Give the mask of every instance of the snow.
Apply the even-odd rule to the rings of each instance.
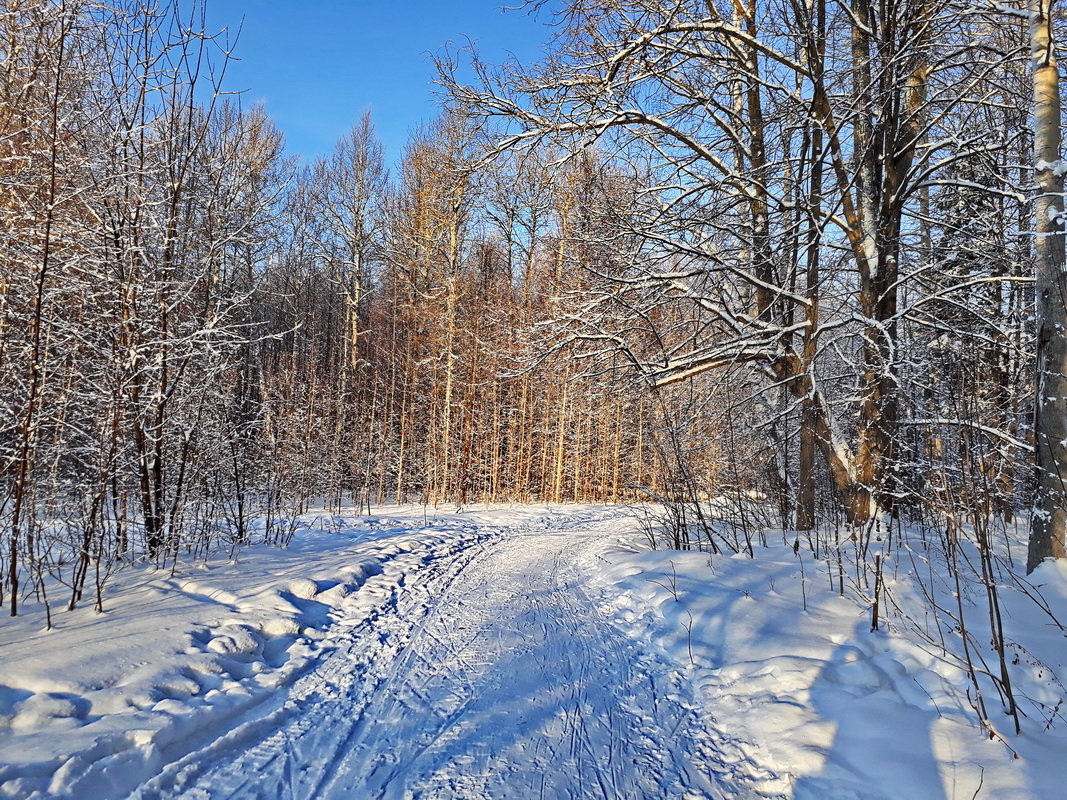
[[[1067,675],[1067,643],[1061,630],[1027,598],[1002,586],[1009,637],[1022,657],[1013,679],[1031,714],[1017,737],[993,697],[987,696],[993,725],[1005,742],[991,740],[976,723],[968,698],[968,678],[958,662],[941,657],[910,623],[884,607],[881,630],[871,632],[869,605],[831,588],[826,569],[802,550],[806,570],[787,543],[757,551],[756,559],[671,551],[649,552],[636,536],[620,536],[604,555],[605,567],[595,576],[604,610],[636,640],[648,643],[668,661],[684,665],[701,703],[711,716],[721,770],[740,794],[813,800],[825,798],[1046,798],[1060,796],[1067,776],[1067,727],[1060,716],[1046,732],[1047,717],[1066,694],[1054,675]],[[1060,618],[1067,618],[1067,569],[1063,563],[1047,563],[1032,578]],[[905,612],[918,608],[916,589],[902,569],[894,578],[888,561],[886,587]],[[971,608],[971,625],[981,626],[983,609]]]
[[[475,528],[464,521],[423,525],[421,508],[374,519],[311,514],[289,549],[261,546],[244,549],[234,563],[223,554],[207,563],[184,564],[174,574],[143,567],[120,572],[106,591],[104,615],[87,608],[53,614],[55,629],[45,633],[41,613],[30,613],[0,625],[0,797],[119,797],[157,772],[163,763],[192,749],[247,714],[253,714],[330,656],[335,628],[371,619],[398,594],[403,579],[434,562],[447,560],[495,531]]]
[[[1035,165],[1035,169],[1039,172],[1045,170],[1051,170],[1056,177],[1062,177],[1067,175],[1067,161],[1060,159],[1050,162],[1043,159],[1038,159]]]
[[[375,640],[338,648],[333,668],[311,675],[292,692],[301,700],[270,734],[250,749],[223,749],[207,758],[203,755],[144,787],[140,796],[194,798],[280,796],[346,798],[447,797],[451,798],[604,797],[718,797],[717,780],[705,755],[711,743],[682,677],[639,653],[639,646],[612,628],[580,589],[582,569],[618,518],[614,511],[586,509],[556,519],[548,526],[512,526],[505,536],[480,548],[464,570],[436,575],[423,592],[401,599],[394,617],[378,619]]]
[[[1067,775],[1067,726],[1055,712],[1065,693],[1055,676],[1067,670],[1064,632],[1022,592],[1001,587],[1018,691],[1028,715],[1017,737],[989,693],[991,722],[1003,742],[984,735],[967,700],[968,679],[957,660],[941,657],[924,637],[937,627],[918,612],[917,591],[898,555],[883,559],[887,593],[881,630],[870,632],[870,610],[862,597],[838,596],[823,564],[783,543],[758,551],[756,559],[648,549],[636,517],[616,507],[542,506],[439,512],[419,507],[391,508],[375,515],[310,513],[288,549],[254,547],[168,572],[131,567],[115,577],[102,616],[87,608],[54,614],[56,630],[44,632],[38,611],[0,625],[0,797],[41,798],[456,798],[598,797],[745,798],[1045,798],[1058,796]],[[1067,618],[1067,566],[1050,561],[1035,573],[1032,587],[1054,615]]]

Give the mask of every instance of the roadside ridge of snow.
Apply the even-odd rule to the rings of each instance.
[[[745,795],[803,800],[883,800],[892,799],[969,800],[978,791],[979,800],[1021,800],[1059,796],[1067,779],[1067,730],[1043,731],[1041,718],[1026,719],[1022,736],[1004,735],[1021,757],[981,733],[967,700],[964,670],[938,657],[890,616],[880,631],[870,633],[870,608],[829,588],[825,567],[806,558],[805,613],[799,562],[787,545],[760,550],[756,558],[675,551],[649,551],[635,528],[619,535],[590,572],[601,610],[616,626],[688,675],[717,736],[716,759],[734,790]],[[1041,661],[1016,666],[1017,691],[1050,709],[1058,702],[1056,672],[1067,673],[1067,652],[1062,634],[1016,593],[1005,590],[1002,598],[1010,634],[1040,653]],[[1045,565],[1036,576],[1047,599],[1067,617],[1067,575],[1061,565]],[[887,566],[887,585],[900,603],[912,600],[906,577],[895,578]],[[986,698],[991,714],[999,710],[995,694]],[[971,609],[975,626],[981,622],[981,608]],[[1001,716],[1001,732],[1010,728]]]
[[[411,573],[448,558],[493,533],[470,526],[417,525],[413,520],[360,520],[335,516],[330,527],[309,530],[287,551],[261,546],[242,553],[240,562],[186,568],[176,576],[149,569],[129,570],[108,597],[108,613],[96,616],[89,608],[71,612],[101,630],[94,640],[78,624],[50,632],[32,632],[24,620],[13,637],[9,627],[0,629],[0,650],[6,666],[0,685],[0,798],[76,798],[121,796],[183,752],[196,748],[272,699],[330,655],[334,626],[359,624],[390,602]],[[300,556],[319,554],[318,563],[304,564]]]

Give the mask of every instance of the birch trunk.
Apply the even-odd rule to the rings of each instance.
[[[1035,420],[1034,424],[1037,485],[1028,550],[1027,571],[1032,571],[1046,558],[1065,557],[1064,536],[1067,525],[1067,489],[1063,483],[1067,467],[1067,291],[1063,227],[1063,163],[1060,159],[1061,137],[1061,117],[1058,70],[1052,35],[1052,0],[1029,0],[1034,96],[1034,143],[1039,194],[1036,200],[1036,262],[1035,266],[1037,329]]]

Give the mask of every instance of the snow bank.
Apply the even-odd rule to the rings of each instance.
[[[184,564],[173,574],[140,566],[120,573],[109,587],[104,615],[87,608],[54,614],[55,630],[44,632],[42,611],[28,606],[26,615],[0,623],[0,798],[97,798],[122,796],[172,761],[246,718],[268,712],[295,680],[330,654],[334,628],[362,625],[391,602],[406,576],[435,560],[445,558],[489,535],[458,514],[446,522],[425,518],[421,507],[367,519],[351,515],[310,515],[302,521],[304,528],[287,550],[264,546],[243,549],[234,563],[221,554],[208,563]]]
[[[825,563],[815,562],[802,549],[800,558],[785,544],[758,551],[756,559],[674,551],[649,552],[637,533],[622,535],[588,571],[602,608],[624,632],[689,675],[718,734],[720,768],[740,796],[790,797],[799,800],[847,799],[980,800],[1062,797],[1067,776],[1067,724],[1057,712],[1065,694],[1057,676],[1067,675],[1067,640],[1062,629],[1021,592],[1009,586],[1001,589],[1017,694],[1023,698],[1023,733],[1017,737],[988,683],[984,688],[991,722],[1005,741],[991,740],[975,722],[967,674],[955,658],[939,654],[928,638],[943,635],[951,650],[959,646],[959,635],[921,616],[922,603],[904,564],[886,562],[886,587],[894,602],[872,634],[870,607],[859,598],[838,596]],[[1030,577],[1054,615],[1067,622],[1067,568],[1050,562]],[[984,608],[968,596],[966,612],[974,631],[982,627]],[[981,656],[995,666],[991,645]],[[903,611],[914,611],[920,619],[905,620]]]

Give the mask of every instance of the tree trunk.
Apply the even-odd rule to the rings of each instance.
[[[1060,159],[1061,123],[1058,68],[1053,47],[1051,6],[1054,0],[1029,0],[1034,96],[1034,143],[1039,194],[1036,200],[1036,263],[1035,267],[1037,328],[1035,415],[1034,425],[1037,484],[1028,550],[1027,571],[1032,571],[1046,558],[1065,557],[1064,536],[1067,527],[1067,487],[1063,484],[1067,465],[1067,290],[1063,228],[1063,163]]]

